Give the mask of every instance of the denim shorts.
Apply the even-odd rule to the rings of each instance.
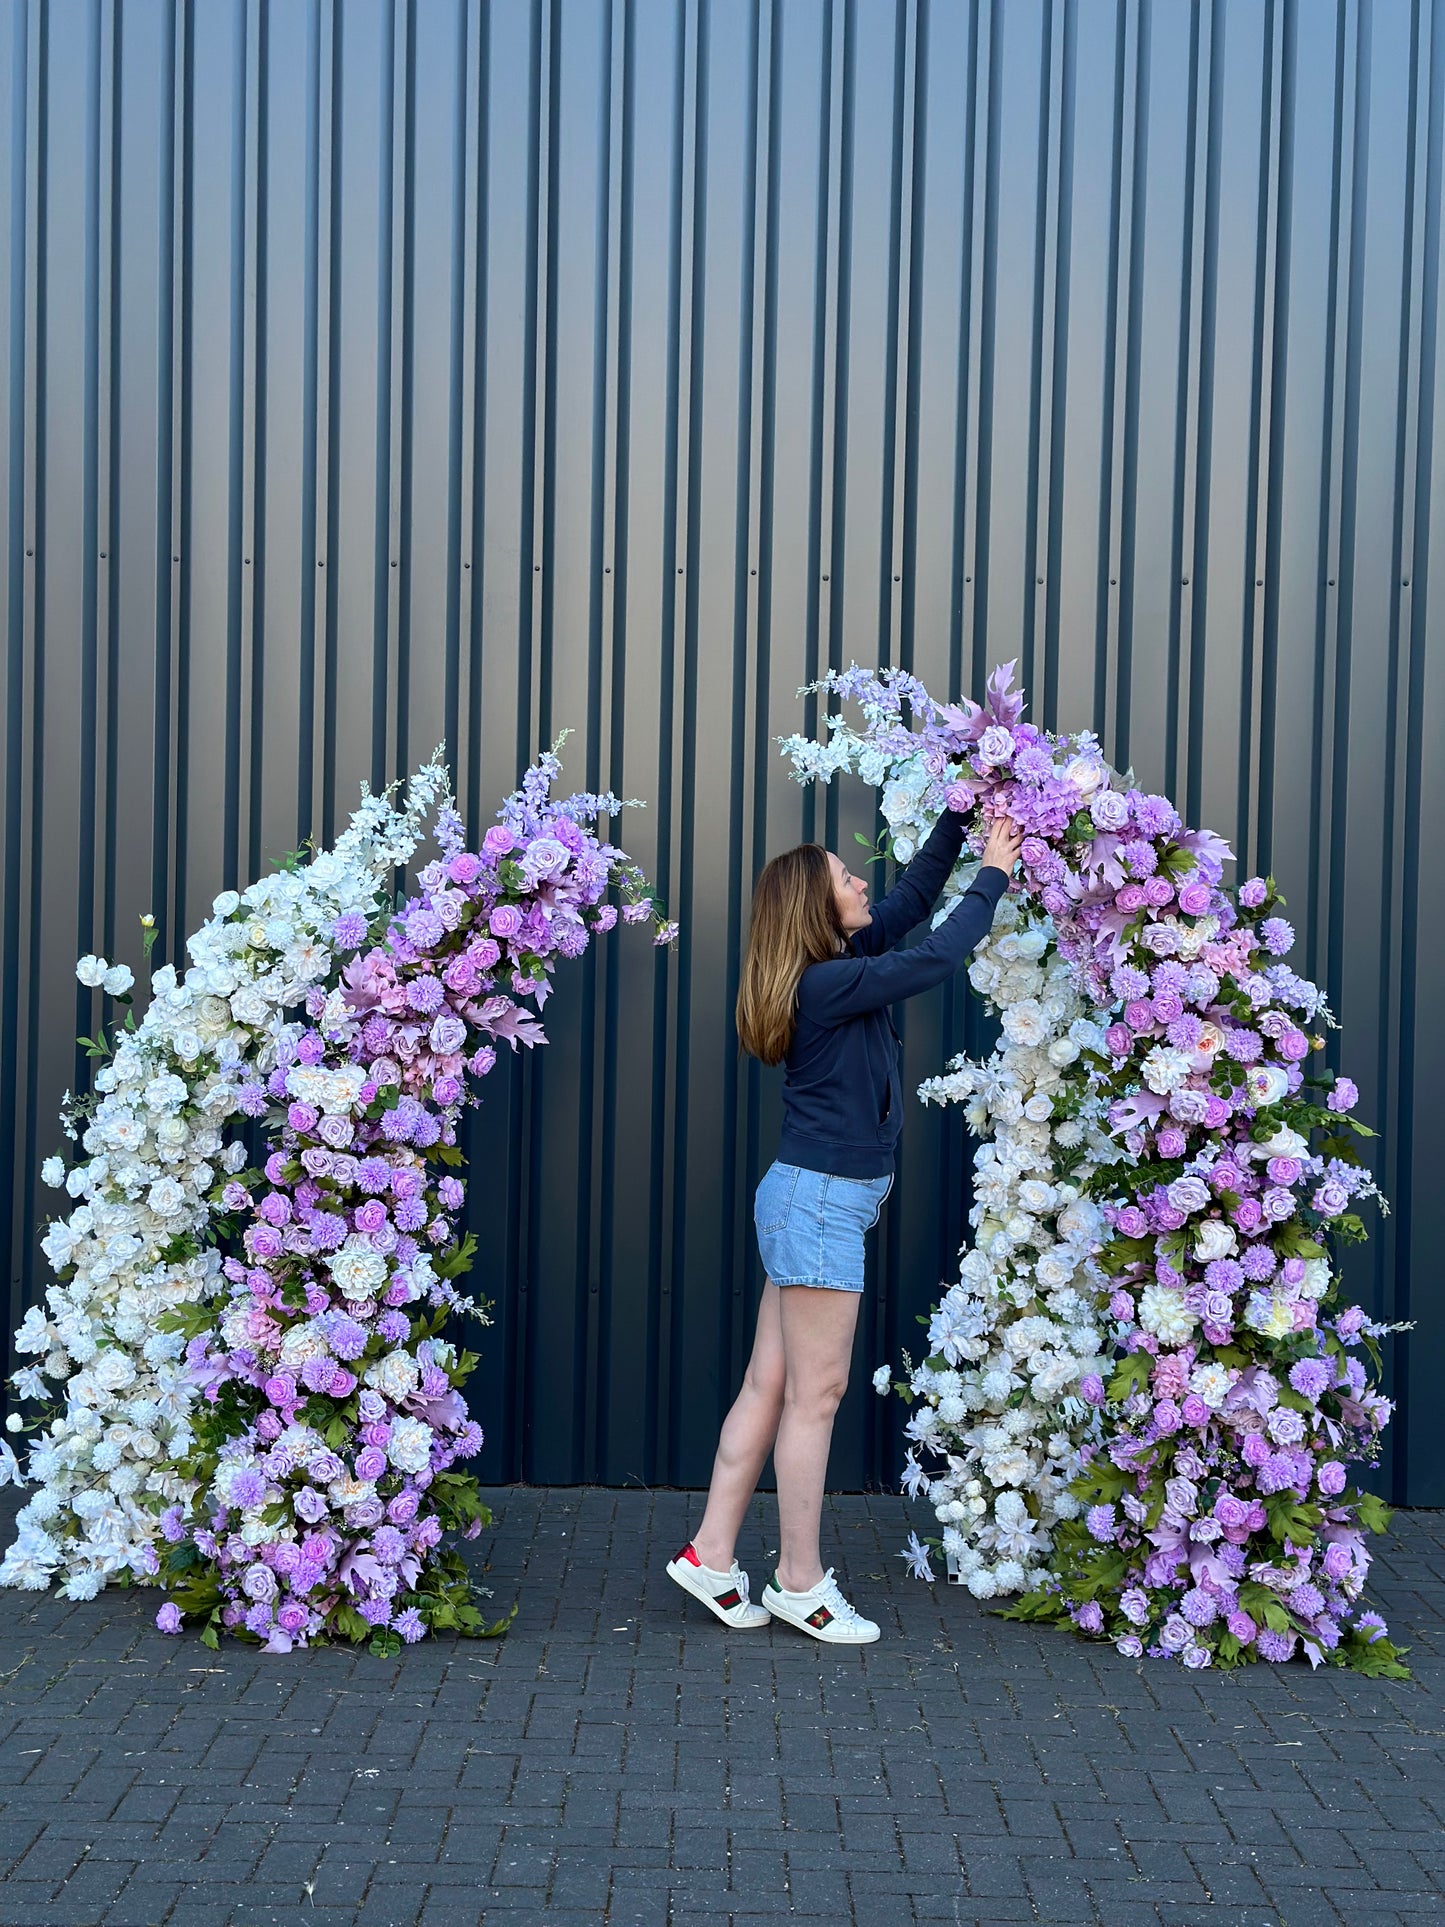
[[[864,1288],[864,1234],[874,1226],[893,1181],[892,1175],[854,1180],[775,1161],[764,1174],[755,1193],[754,1216],[760,1254],[768,1277],[777,1286],[804,1285],[859,1292]]]

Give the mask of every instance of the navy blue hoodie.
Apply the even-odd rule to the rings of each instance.
[[[871,923],[853,933],[849,952],[806,968],[799,983],[796,1027],[785,1059],[784,1120],[777,1161],[843,1177],[870,1178],[891,1174],[902,1121],[901,1046],[888,1006],[940,984],[957,971],[991,927],[996,906],[1010,879],[1003,869],[985,865],[945,921],[918,944],[900,951],[894,947],[930,914],[961,852],[965,821],[948,809],[890,892],[873,907]]]

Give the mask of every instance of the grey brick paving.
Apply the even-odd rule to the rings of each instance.
[[[428,1642],[388,1662],[329,1649],[279,1658],[154,1632],[154,1593],[114,1592],[82,1605],[44,1595],[0,1594],[0,1927],[414,1927],[739,1927],[795,1920],[865,1927],[1006,1927],[1384,1927],[1445,1921],[1444,1514],[1401,1514],[1380,1550],[1373,1593],[1416,1668],[1410,1684],[1261,1666],[1231,1678],[1121,1660],[1109,1650],[993,1618],[959,1589],[910,1581],[896,1552],[910,1519],[896,1496],[830,1499],[825,1555],[885,1636],[875,1647],[839,1652],[781,1628],[729,1633],[673,1587],[661,1568],[701,1515],[698,1493],[511,1488],[488,1493],[496,1523],[472,1551],[498,1608],[521,1601],[512,1631],[498,1642]],[[773,1506],[759,1500],[741,1551],[761,1589]]]

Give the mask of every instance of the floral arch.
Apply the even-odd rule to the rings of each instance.
[[[454,1539],[477,1534],[488,1515],[465,1463],[483,1441],[459,1391],[476,1360],[441,1334],[450,1313],[486,1314],[456,1289],[477,1241],[459,1229],[465,1194],[457,1127],[503,1045],[537,1046],[553,969],[622,919],[673,939],[639,869],[593,827],[625,806],[613,795],[550,796],[560,768],[555,752],[539,758],[475,850],[468,850],[439,751],[411,780],[403,806],[367,793],[336,847],[215,899],[212,917],[188,942],[189,968],[155,971],[148,1011],[89,1044],[103,1061],[90,1096],[62,1113],[85,1158],[47,1160],[42,1176],[80,1202],[42,1240],[57,1279],[18,1329],[17,1348],[38,1360],[13,1376],[19,1395],[47,1407],[27,1462],[36,1485],[0,1567],[0,1583],[91,1598],[108,1581],[158,1581],[168,1593],[156,1621],[168,1633],[197,1618],[208,1644],[231,1630],[278,1651],[337,1636],[387,1654],[433,1630],[490,1633]],[[440,855],[421,869],[417,893],[392,901],[391,878],[416,852],[429,821]],[[129,1003],[130,970],[89,956],[78,967],[82,982]],[[258,1169],[247,1163],[257,1133],[266,1147]]]
[[[905,863],[944,807],[968,814],[968,846],[939,914],[970,884],[990,816],[1005,811],[1026,828],[1018,874],[968,972],[1001,1024],[1001,1042],[984,1062],[960,1057],[920,1088],[925,1101],[962,1103],[977,1138],[971,1232],[956,1280],[927,1317],[928,1354],[874,1375],[910,1404],[905,1488],[930,1500],[942,1534],[906,1549],[913,1570],[931,1580],[930,1550],[942,1550],[950,1574],[983,1600],[1021,1594],[1010,1615],[1061,1622],[1135,1657],[1173,1655],[1192,1668],[1303,1655],[1376,1673],[1404,1672],[1379,1615],[1363,1609],[1367,1531],[1384,1528],[1386,1508],[1347,1482],[1349,1461],[1374,1459],[1391,1405],[1372,1385],[1382,1327],[1338,1296],[1338,1249],[1367,1235],[1353,1203],[1379,1193],[1349,1134],[1374,1135],[1352,1112],[1359,1093],[1348,1078],[1308,1068],[1334,1021],[1319,990],[1283,961],[1294,940],[1272,877],[1224,886],[1228,846],[1110,767],[1091,731],[1062,737],[1027,724],[1009,663],[991,676],[985,703],[937,704],[918,680],[898,670],[834,672],[813,688],[861,705],[862,727],[830,714],[819,739],[791,736],[781,744],[800,782],[852,772],[881,791],[885,849]]]

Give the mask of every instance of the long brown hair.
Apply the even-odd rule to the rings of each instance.
[[[744,1050],[769,1065],[778,1064],[787,1052],[795,1028],[798,984],[804,971],[813,963],[835,958],[845,937],[838,919],[833,882],[826,851],[818,844],[802,844],[770,860],[758,876],[754,890],[749,932],[736,1005],[736,1028]]]

